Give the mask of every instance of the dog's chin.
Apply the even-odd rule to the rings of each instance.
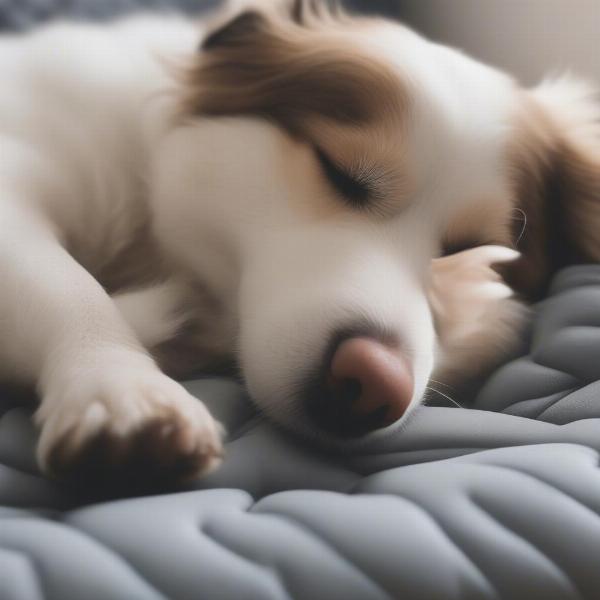
[[[397,421],[385,427],[351,436],[346,435],[341,428],[338,432],[334,428],[327,430],[320,427],[307,418],[289,424],[288,429],[297,437],[314,446],[339,453],[348,453],[359,452],[372,446],[380,441],[396,434],[402,429],[409,415],[405,415]]]
[[[287,416],[278,411],[274,413],[263,411],[266,418],[279,429],[294,438],[301,444],[339,454],[352,454],[361,453],[389,444],[402,433],[409,424],[421,405],[422,397],[416,399],[400,419],[386,427],[354,437],[350,437],[320,428],[313,423],[308,416],[299,411],[295,417]],[[256,406],[261,410],[259,401]],[[295,412],[291,408],[290,413]]]

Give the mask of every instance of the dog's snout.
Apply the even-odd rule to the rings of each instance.
[[[354,337],[343,340],[335,349],[329,366],[323,393],[311,405],[311,415],[320,427],[330,432],[343,437],[357,437],[392,424],[401,418],[409,406],[413,392],[413,379],[407,360],[397,348],[368,337]]]

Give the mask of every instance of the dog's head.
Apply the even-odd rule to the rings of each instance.
[[[336,439],[356,437],[400,423],[426,394],[427,388],[478,374],[502,358],[514,343],[523,314],[515,295],[530,299],[542,294],[553,271],[570,261],[600,259],[600,136],[597,107],[587,86],[565,78],[530,90],[520,88],[512,79],[449,48],[431,43],[400,24],[376,18],[353,17],[318,2],[297,0],[242,11],[207,34],[181,88],[178,119],[158,153],[157,231],[173,256],[193,270],[227,303],[239,322],[239,360],[251,395],[271,416],[295,428]]]

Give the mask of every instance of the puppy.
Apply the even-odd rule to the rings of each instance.
[[[277,423],[331,444],[347,444],[396,431],[425,396],[430,382],[456,384],[481,374],[503,359],[515,344],[528,302],[542,295],[552,273],[565,264],[600,259],[600,115],[592,86],[567,76],[525,90],[506,75],[385,19],[353,16],[315,1],[261,2],[226,13],[209,25],[172,17],[134,17],[110,25],[54,24],[25,36],[0,39],[0,69],[4,76],[0,101],[0,334],[0,374],[5,381],[35,386],[41,402],[34,418],[41,431],[37,457],[44,472],[66,478],[91,473],[122,479],[132,472],[185,480],[213,469],[222,458],[221,430],[203,404],[170,377],[235,363],[257,405]]]

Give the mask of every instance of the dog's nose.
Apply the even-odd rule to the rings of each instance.
[[[407,360],[398,349],[367,337],[354,337],[342,341],[333,354],[327,379],[327,393],[313,407],[312,415],[323,428],[344,437],[357,437],[392,424],[402,417],[409,405],[413,394],[413,378]]]

